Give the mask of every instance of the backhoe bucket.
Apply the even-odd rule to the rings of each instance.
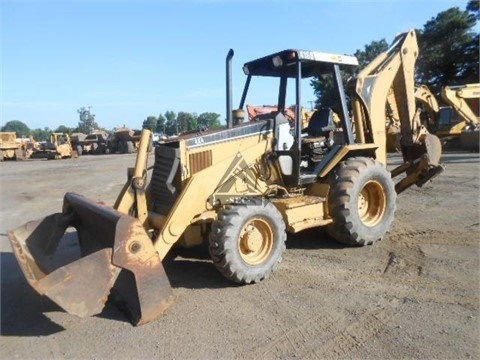
[[[428,133],[423,137],[423,141],[419,144],[407,146],[402,146],[402,151],[404,163],[391,171],[392,179],[405,172],[407,176],[395,184],[395,189],[398,194],[415,184],[420,187],[444,171],[444,167],[440,163],[442,152],[441,142],[437,136]]]
[[[54,214],[40,220],[30,222],[8,233],[13,251],[28,282],[39,293],[47,296],[66,311],[82,317],[94,315],[101,312],[109,296],[126,311],[134,325],[140,325],[153,320],[165,311],[173,302],[172,290],[161,261],[150,238],[138,219],[122,214],[114,209],[94,202],[74,193],[66,193],[64,199],[63,212]],[[78,241],[79,247],[74,243]]]

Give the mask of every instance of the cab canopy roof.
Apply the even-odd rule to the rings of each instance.
[[[356,57],[352,56],[333,54],[315,51],[297,50],[292,49],[285,50],[245,63],[243,68],[245,75],[280,77],[296,77],[296,66],[294,66],[297,61],[301,62],[302,68],[302,78],[306,78],[319,75],[324,73],[331,72],[332,64],[355,66],[359,65]]]

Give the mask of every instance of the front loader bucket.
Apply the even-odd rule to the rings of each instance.
[[[109,295],[126,311],[134,325],[140,325],[153,320],[165,311],[173,302],[172,290],[160,259],[147,233],[138,219],[122,214],[114,209],[94,202],[74,193],[66,193],[64,199],[63,212],[54,214],[40,220],[30,222],[8,233],[9,239],[18,262],[29,284],[39,293],[47,296],[66,311],[82,317],[94,315],[101,312]],[[78,239],[79,247],[74,244]]]

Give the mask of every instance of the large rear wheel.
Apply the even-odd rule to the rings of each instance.
[[[227,279],[241,284],[255,283],[267,278],[275,269],[280,262],[285,248],[286,235],[284,222],[282,216],[272,203],[268,202],[260,205],[230,205],[219,211],[217,220],[213,222],[209,240],[209,250],[215,266]]]
[[[131,141],[127,141],[126,144],[126,152],[129,153],[133,153],[135,150],[134,143]]]
[[[382,239],[389,229],[394,217],[396,206],[396,197],[395,186],[390,174],[382,164],[370,158],[357,157],[349,159],[341,163],[337,170],[330,177],[329,209],[333,222],[327,229],[330,234],[338,241],[346,244],[359,246],[368,245]]]

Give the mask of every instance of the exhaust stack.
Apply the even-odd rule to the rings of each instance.
[[[230,49],[227,55],[226,60],[226,100],[227,98],[226,105],[227,126],[229,129],[233,127],[232,104],[232,59],[234,55],[233,49]]]

